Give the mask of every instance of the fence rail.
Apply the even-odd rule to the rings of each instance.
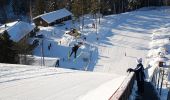
[[[154,85],[159,93],[160,96],[162,93],[162,87],[164,84],[163,83],[166,79],[165,78],[167,77],[168,73],[169,67],[165,68],[167,67],[163,68],[165,67],[157,67],[154,71],[152,76],[151,79],[152,84]]]
[[[128,100],[130,95],[131,94],[135,79],[135,77],[134,73],[130,73],[120,86],[116,91],[109,99],[110,100]]]

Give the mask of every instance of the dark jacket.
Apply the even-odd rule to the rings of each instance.
[[[135,72],[137,82],[138,81],[144,81],[145,76],[144,72],[144,68],[142,64],[140,62],[135,69],[132,70]]]
[[[77,51],[79,47],[80,46],[76,45],[72,48],[72,51]]]

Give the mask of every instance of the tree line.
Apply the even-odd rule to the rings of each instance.
[[[56,9],[66,8],[72,12],[76,17],[80,16],[84,14],[90,13],[94,14],[99,12],[103,14],[104,15],[112,14],[116,14],[120,13],[134,10],[142,7],[157,6],[166,6],[170,5],[170,0],[0,0],[0,5],[1,9],[5,11],[5,8],[7,5],[11,7],[14,13],[14,14],[19,15],[21,14],[30,16],[30,14],[34,17],[41,14],[48,12],[58,10]]]

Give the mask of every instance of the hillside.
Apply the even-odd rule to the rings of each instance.
[[[143,57],[144,68],[148,68],[149,60],[147,56],[149,50],[152,49],[149,44],[152,39],[152,33],[156,30],[163,27],[170,28],[170,20],[169,7],[154,7],[152,8],[143,8],[132,12],[122,13],[122,14],[106,16],[101,19],[101,24],[98,24],[98,30],[91,27],[92,23],[95,23],[96,19],[92,19],[90,16],[85,17],[85,23],[86,27],[82,30],[80,32],[86,37],[86,41],[84,41],[84,45],[79,49],[78,54],[81,54],[81,51],[90,53],[90,59],[88,63],[83,61],[82,59],[86,54],[79,57],[74,60],[73,56],[68,59],[68,55],[72,45],[77,41],[66,34],[64,34],[66,31],[66,26],[69,30],[72,27],[70,22],[66,22],[65,25],[60,25],[49,27],[40,27],[40,32],[37,34],[42,34],[45,36],[44,40],[44,51],[45,57],[61,58],[61,59],[59,68],[38,66],[10,65],[0,64],[0,99],[5,100],[29,100],[27,99],[36,100],[42,100],[40,99],[49,100],[107,100],[119,87],[128,74],[126,71],[129,67],[136,68],[136,58]],[[41,56],[41,44],[34,51],[34,56]],[[149,76],[154,67],[152,67],[147,70]],[[52,48],[48,51],[48,46],[51,42]],[[79,23],[76,23],[75,27],[79,28]],[[70,70],[75,69],[77,70]]]

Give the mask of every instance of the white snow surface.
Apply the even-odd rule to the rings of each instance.
[[[69,60],[67,60],[68,52],[72,49],[68,45],[72,43],[72,41],[76,41],[76,39],[70,37],[64,34],[64,31],[68,31],[71,27],[76,27],[77,29],[81,28],[81,24],[77,23],[73,25],[67,21],[64,26],[59,26],[51,28],[52,32],[43,28],[46,32],[42,32],[42,34],[47,34],[48,38],[52,37],[50,41],[44,38],[46,48],[50,42],[53,44],[53,49],[49,51],[45,48],[45,55],[55,57],[61,58],[65,59],[61,63],[62,68],[67,68],[83,70],[85,66],[87,70],[97,72],[112,73],[117,74],[121,76],[127,75],[126,70],[130,67],[135,68],[137,63],[136,62],[136,58],[143,58],[143,62],[147,76],[150,78],[158,64],[158,55],[159,51],[166,53],[165,49],[159,49],[164,48],[168,49],[168,44],[169,42],[167,37],[169,37],[169,29],[167,29],[170,25],[169,26],[170,18],[168,12],[170,8],[168,7],[156,7],[151,9],[147,8],[144,10],[138,10],[131,12],[124,13],[116,15],[105,16],[104,18],[101,18],[101,24],[97,24],[98,29],[96,33],[96,29],[92,28],[92,23],[96,23],[96,19],[91,19],[90,16],[85,17],[85,26],[83,30],[80,30],[81,32],[86,38],[85,44],[89,45],[87,50],[90,54],[90,61],[88,64],[83,62],[79,57],[75,63],[72,62],[73,57]],[[39,53],[40,47],[35,49],[35,55],[40,56],[41,54]],[[79,49],[78,54],[83,50]],[[63,30],[59,32],[56,29]],[[158,49],[153,52],[152,53],[153,49]],[[59,35],[61,37],[53,37]],[[87,95],[82,98],[88,97]],[[153,32],[156,35],[152,35]],[[55,50],[59,50],[56,53]],[[158,34],[161,32],[163,34]],[[65,30],[66,27],[68,30]],[[58,42],[61,41],[61,44]],[[54,45],[57,43],[58,45]],[[148,51],[150,52],[148,55]],[[157,29],[162,28],[159,30]],[[96,39],[99,38],[99,40]]]
[[[83,70],[85,66],[89,71],[105,72],[108,73],[115,73],[121,75],[127,75],[126,70],[130,67],[136,67],[136,59],[140,57],[143,58],[143,63],[146,68],[148,63],[147,59],[147,54],[150,49],[150,44],[153,31],[161,27],[168,26],[170,16],[167,14],[168,8],[156,8],[153,10],[149,9],[145,11],[136,11],[124,13],[116,15],[105,16],[104,18],[101,18],[101,24],[98,24],[97,35],[96,33],[96,29],[92,28],[91,24],[96,22],[96,20],[92,19],[88,16],[84,18],[85,22],[85,26],[83,30],[80,30],[82,35],[86,37],[85,43],[88,49],[87,50],[90,54],[90,62],[86,62],[82,61],[81,57],[76,59],[76,63],[73,63],[73,55],[70,60],[66,60],[68,59],[69,50],[71,53],[71,46],[69,46],[73,41],[77,41],[76,39],[64,33],[71,28],[76,27],[77,29],[81,28],[81,24],[77,23],[74,25],[69,21],[64,24],[66,25],[44,28],[42,26],[40,33],[45,34],[46,38],[44,40],[44,44],[45,56],[50,57],[56,57],[65,60],[61,61],[61,66],[64,68],[71,68]],[[40,53],[41,45],[35,49],[34,54],[41,57],[41,51]],[[52,43],[52,47],[49,51],[47,48],[50,42]],[[78,55],[82,51],[81,47],[78,51]],[[163,39],[164,43],[163,46],[168,41]],[[99,40],[96,39],[99,38]],[[61,45],[60,43],[61,40]],[[152,43],[155,44],[157,43]]]
[[[98,28],[96,33],[96,29],[92,28],[92,24],[97,21],[89,16],[85,17],[85,25],[84,29],[80,31],[83,37],[86,37],[86,40],[83,45],[78,51],[79,56],[74,62],[74,55],[68,60],[68,55],[71,51],[72,45],[77,41],[82,41],[82,37],[78,39],[64,33],[74,27],[78,29],[82,27],[78,22],[74,25],[70,22],[65,22],[65,25],[59,25],[52,27],[46,27],[48,28],[41,27],[38,34],[42,34],[46,37],[43,39],[44,43],[44,53],[45,57],[60,58],[60,68],[51,68],[23,67],[24,69],[29,68],[36,72],[28,71],[20,71],[24,73],[24,74],[17,73],[16,77],[15,75],[8,78],[8,74],[2,76],[5,78],[1,78],[0,89],[3,91],[0,91],[0,99],[6,100],[10,100],[12,99],[17,100],[31,98],[31,100],[40,100],[38,99],[52,100],[56,99],[63,100],[73,100],[77,99],[81,100],[106,100],[120,85],[123,81],[125,77],[128,73],[125,71],[130,67],[135,68],[137,63],[136,62],[136,58],[143,58],[143,63],[149,78],[152,74],[157,65],[158,62],[155,60],[158,55],[156,54],[160,51],[165,51],[159,47],[153,48],[149,48],[152,46],[158,44],[164,44],[158,46],[165,47],[169,51],[168,39],[164,40],[164,36],[152,39],[152,33],[157,29],[164,27],[169,28],[170,16],[167,12],[169,12],[170,7],[156,7],[153,9],[148,9],[138,10],[131,12],[124,13],[116,15],[105,16],[101,19],[101,23],[97,25]],[[12,68],[8,67],[2,67],[1,68],[1,72],[6,73],[12,73],[18,71],[16,67]],[[34,51],[34,56],[41,56],[41,44]],[[83,60],[82,52],[88,52],[90,56],[88,61]],[[83,72],[77,70],[81,70],[94,71],[92,72]],[[52,45],[50,51],[47,46],[51,43]],[[154,42],[150,45],[151,40],[155,40],[158,39],[158,41]],[[148,53],[148,51],[153,49],[155,53]],[[38,77],[32,78],[37,74],[42,77]],[[64,71],[60,74],[60,70]],[[44,75],[44,71],[48,75]],[[66,69],[60,69],[61,68],[68,68]],[[77,69],[75,70],[69,70],[71,69]],[[52,73],[49,76],[48,73]],[[27,74],[30,78],[27,78]],[[156,50],[155,49],[159,49],[159,51]],[[101,95],[101,90],[103,95]],[[6,69],[2,69],[3,68],[8,68]]]
[[[110,97],[116,90],[120,85],[121,83],[125,78],[125,76],[120,76],[115,74],[111,74],[92,72],[86,72],[73,70],[65,69],[50,67],[27,66],[21,65],[9,65],[1,64],[0,67],[0,72],[1,70],[0,77],[0,99],[3,100],[106,100],[110,98]]]
[[[54,22],[54,21],[71,15],[73,14],[66,9],[64,8],[62,9],[61,9],[51,12],[40,15],[34,18],[35,19],[40,17],[48,23],[50,23]]]

